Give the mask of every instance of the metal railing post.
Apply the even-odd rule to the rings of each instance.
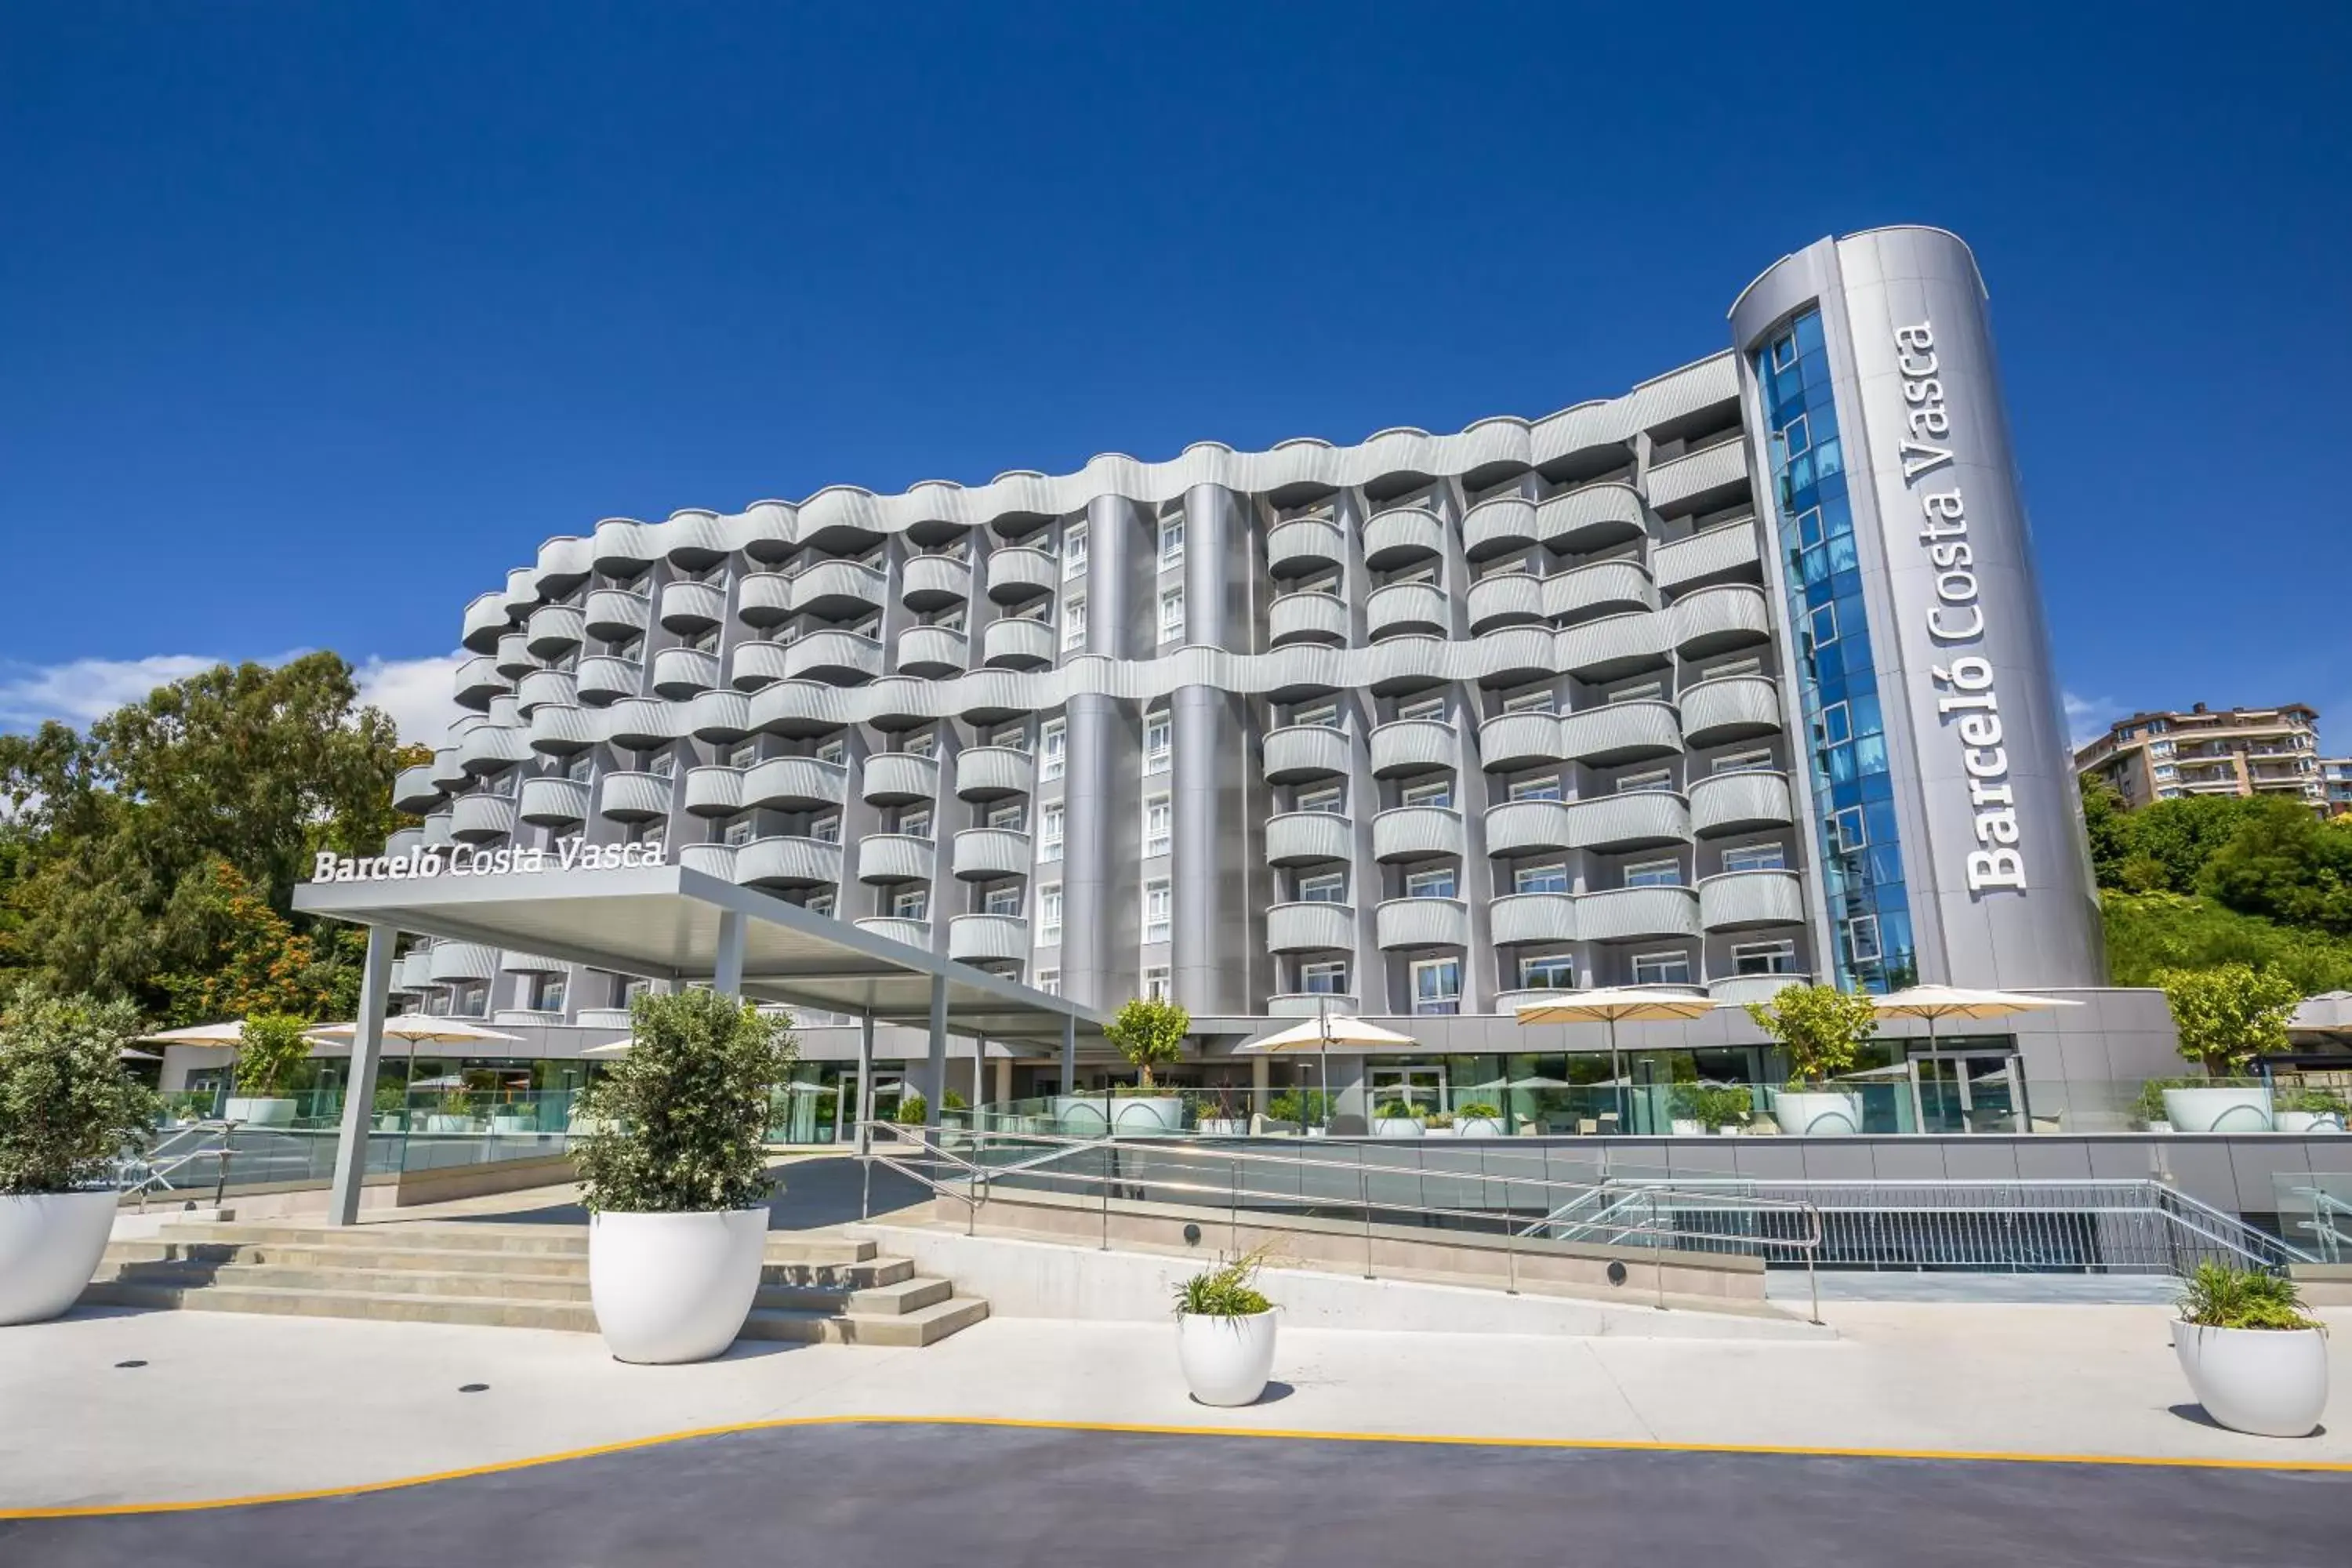
[[[1364,1277],[1368,1279],[1375,1278],[1373,1265],[1373,1237],[1371,1210],[1369,1201],[1369,1172],[1363,1162],[1360,1148],[1359,1152],[1360,1203],[1362,1210],[1365,1247],[1365,1265]]]
[[[216,1177],[214,1207],[217,1209],[223,1203],[236,1122],[226,1123],[223,1129],[216,1163]]]
[[[1510,1203],[1510,1182],[1507,1176],[1504,1180],[1504,1226],[1507,1247],[1507,1293],[1514,1295],[1518,1293],[1517,1268],[1517,1227],[1515,1215]]]

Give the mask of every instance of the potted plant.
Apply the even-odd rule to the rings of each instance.
[[[404,1085],[384,1083],[376,1089],[372,1105],[376,1131],[396,1133],[405,1129],[407,1094]]]
[[[1457,1135],[1456,1120],[1453,1112],[1434,1110],[1424,1114],[1422,1119],[1423,1136],[1450,1137]]]
[[[2174,1343],[2180,1365],[2200,1404],[2215,1421],[2234,1430],[2269,1436],[2299,1437],[2316,1428],[2327,1400],[2328,1380],[2324,1326],[2307,1315],[2293,1280],[2207,1262],[2199,1266],[2179,1304],[2179,1319],[2174,1328]]]
[[[112,1159],[145,1148],[157,1103],[152,1094],[122,1070],[120,1052],[139,1029],[135,1010],[126,1002],[96,1003],[88,998],[37,998],[23,991],[0,1006],[0,1326],[45,1321],[64,1313],[90,1282],[105,1249],[119,1198],[108,1177]]]
[[[1104,1027],[1105,1037],[1129,1064],[1138,1069],[1139,1082],[1130,1089],[1115,1090],[1111,1098],[1112,1131],[1142,1134],[1180,1134],[1183,1129],[1183,1101],[1180,1096],[1160,1089],[1154,1082],[1152,1067],[1178,1060],[1192,1021],[1188,1011],[1171,998],[1130,998]],[[1081,1111],[1066,1096],[1056,1110],[1066,1127]],[[1100,1115],[1099,1100],[1094,1110]]]
[[[2210,1079],[2244,1079],[2259,1057],[2288,1048],[2286,1022],[2302,999],[2301,988],[2283,974],[2230,963],[2202,971],[2166,970],[2155,975],[2175,1020],[2180,1055],[2201,1064]],[[2273,1127],[2273,1099],[2266,1084],[2245,1080],[2165,1089],[2162,1096],[2167,1121],[2177,1132],[2263,1131]]]
[[[1489,1102],[1473,1101],[1456,1107],[1454,1114],[1456,1137],[1499,1137],[1507,1135],[1507,1129],[1500,1107]]]
[[[769,1215],[764,1134],[771,1095],[790,1075],[797,1051],[789,1022],[714,991],[697,988],[633,1001],[631,1050],[588,1088],[582,1099],[589,1117],[610,1123],[573,1141],[583,1204],[590,1212],[589,1273],[593,1310],[609,1350],[624,1362],[669,1363],[702,1360],[724,1352],[739,1332],[758,1291]]]
[[[534,1134],[538,1129],[534,1104],[529,1099],[516,1099],[499,1102],[493,1106],[490,1120],[491,1130],[494,1134],[511,1136]]]
[[[1416,1138],[1423,1135],[1423,1125],[1413,1107],[1403,1100],[1390,1100],[1379,1103],[1374,1110],[1371,1131],[1374,1136],[1383,1138]]]
[[[1269,1122],[1286,1131],[1305,1131],[1317,1135],[1328,1119],[1328,1097],[1323,1091],[1291,1089],[1272,1096],[1267,1102],[1266,1115]]]
[[[465,1133],[477,1131],[472,1096],[468,1089],[459,1087],[444,1090],[438,1110],[427,1114],[425,1131],[437,1133]]]
[[[1752,1097],[1746,1086],[1692,1080],[1675,1084],[1672,1098],[1678,1132],[1685,1120],[1696,1133],[1718,1131],[1735,1131],[1745,1125],[1753,1110]]]
[[[2344,1132],[2347,1129],[2346,1105],[2340,1097],[2322,1090],[2298,1089],[2279,1102],[2275,1114],[2275,1124],[2278,1131],[2284,1133]]]
[[[288,1014],[254,1014],[244,1019],[234,1072],[234,1092],[223,1111],[227,1120],[257,1126],[285,1126],[294,1121],[298,1103],[293,1098],[278,1096],[279,1088],[309,1056],[310,1021]]]
[[[1261,1397],[1271,1372],[1279,1310],[1255,1286],[1265,1254],[1261,1247],[1191,1277],[1175,1294],[1180,1363],[1192,1397],[1201,1404],[1222,1406],[1246,1405]]]
[[[1848,1134],[1862,1131],[1863,1105],[1859,1092],[1830,1089],[1831,1078],[1853,1068],[1859,1046],[1875,1034],[1878,1019],[1870,997],[1828,985],[1792,985],[1782,988],[1769,1001],[1745,1004],[1750,1018],[1782,1047],[1788,1058],[1791,1082],[1773,1095],[1771,1110],[1781,1131],[1791,1134]]]

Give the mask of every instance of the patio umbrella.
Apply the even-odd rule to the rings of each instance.
[[[118,1059],[125,1061],[160,1061],[163,1058],[158,1054],[141,1050],[126,1045],[118,1050]]]
[[[407,1040],[407,1074],[412,1075],[416,1043],[461,1044],[493,1041],[515,1042],[521,1037],[455,1018],[424,1014],[404,1014],[386,1018],[383,1026],[383,1037]],[[352,1047],[358,1026],[352,1022],[321,1026],[308,1032],[310,1037],[321,1043]]]
[[[1604,1021],[1607,1026],[1620,1128],[1624,1122],[1623,1071],[1617,1039],[1617,1025],[1621,1020],[1656,1021],[1696,1018],[1714,1010],[1719,1005],[1713,998],[1696,994],[1624,988],[1565,993],[1542,1001],[1522,1004],[1516,1011],[1520,1026]]]
[[[244,1025],[238,1019],[221,1022],[189,1026],[158,1032],[138,1037],[142,1043],[175,1044],[234,1047],[242,1045]]]
[[[1934,1047],[1938,1020],[1949,1017],[1981,1019],[2002,1017],[2032,1010],[2082,1005],[2078,1001],[2036,995],[1924,984],[1871,997],[1872,1005],[1880,1016],[1924,1018],[1927,1022],[1930,1052]]]
[[[1318,1000],[1318,1016],[1238,1047],[1239,1053],[1286,1054],[1313,1050],[1318,1054],[1327,1125],[1329,1112],[1328,1058],[1333,1047],[1352,1047],[1353,1055],[1372,1051],[1421,1048],[1418,1042],[1409,1037],[1350,1016],[1328,1014]]]
[[[627,1054],[631,1050],[633,1040],[631,1037],[624,1037],[619,1038],[584,1048],[581,1054],[584,1057],[615,1057]]]

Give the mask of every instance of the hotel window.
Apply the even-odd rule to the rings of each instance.
[[[1408,702],[1399,702],[1394,713],[1398,720],[1423,721],[1443,723],[1447,721],[1446,700],[1443,693]]]
[[[1163,878],[1148,882],[1143,889],[1143,940],[1147,944],[1170,941],[1172,906],[1172,890],[1171,882]]]
[[[727,765],[739,769],[748,768],[759,760],[759,744],[755,741],[746,742],[734,748],[728,755]]]
[[[1026,806],[1018,800],[1000,803],[988,808],[985,824],[988,827],[1014,831],[1024,831],[1026,826]]]
[[[1183,561],[1185,547],[1185,519],[1180,513],[1161,519],[1159,525],[1158,552],[1160,564],[1163,569],[1174,567]]]
[[[1332,701],[1293,709],[1289,721],[1290,725],[1297,727],[1319,727],[1336,729],[1341,728],[1340,712],[1338,705]]]
[[[1513,887],[1516,893],[1568,893],[1570,889],[1569,875],[1564,863],[1548,863],[1540,865],[1517,867],[1513,873]]]
[[[1424,563],[1411,568],[1391,572],[1385,576],[1381,585],[1421,584],[1434,584],[1437,575],[1436,568],[1433,564]]]
[[[1058,969],[1040,969],[1035,972],[1034,987],[1046,994],[1060,995],[1060,973]]]
[[[533,979],[530,988],[529,1005],[533,1011],[559,1013],[566,1007],[567,978],[562,973],[540,974]]]
[[[1761,660],[1754,656],[1709,667],[1701,672],[1701,680],[1710,680],[1733,677],[1759,675],[1762,673]]]
[[[1627,888],[1644,887],[1678,887],[1683,885],[1682,867],[1678,859],[1666,858],[1629,864],[1624,869],[1622,885]]]
[[[586,783],[593,773],[593,759],[592,753],[583,752],[570,759],[564,765],[563,775],[568,781]]]
[[[488,984],[480,981],[469,981],[459,984],[453,991],[450,1010],[453,1016],[466,1017],[478,1017],[486,1015],[488,1001]]]
[[[1786,869],[1785,851],[1780,844],[1774,843],[1737,847],[1726,849],[1723,854],[1723,868],[1727,872]]]
[[[1341,871],[1300,876],[1297,881],[1297,900],[1301,901],[1342,904],[1347,900],[1346,876]]]
[[[685,645],[693,651],[709,653],[716,652],[719,644],[719,629],[714,626],[693,635]]]
[[[1343,786],[1329,785],[1298,792],[1294,809],[1299,812],[1335,815],[1345,815],[1345,795]]]
[[[1063,908],[1063,889],[1060,883],[1041,886],[1038,896],[1038,942],[1048,944],[1056,943],[1061,941]]]
[[[655,777],[668,779],[674,776],[677,764],[675,755],[663,751],[655,754],[648,763],[646,771]]]
[[[1457,883],[1455,871],[1450,868],[1437,868],[1411,872],[1405,877],[1405,897],[1416,899],[1454,899],[1456,895]]]
[[[1074,580],[1084,576],[1087,568],[1088,553],[1088,526],[1083,522],[1073,522],[1066,527],[1062,543],[1062,568],[1065,580]]]
[[[906,754],[927,758],[935,755],[937,744],[936,731],[929,729],[905,736],[901,741],[899,749]]]
[[[1291,592],[1305,593],[1315,593],[1337,598],[1342,596],[1339,575],[1335,573],[1328,573],[1299,583]]]
[[[1176,588],[1165,591],[1160,596],[1160,622],[1159,641],[1163,644],[1181,641],[1185,634],[1185,613],[1183,589]]]
[[[620,1005],[625,1008],[632,1005],[636,998],[650,993],[652,982],[644,978],[631,978],[625,982],[621,990]]]
[[[1142,993],[1147,999],[1163,1002],[1171,996],[1172,989],[1171,969],[1165,966],[1150,966],[1143,971]]]
[[[1419,784],[1402,788],[1400,793],[1401,805],[1410,806],[1426,806],[1439,808],[1451,808],[1453,802],[1451,781],[1440,781]]]
[[[1168,710],[1161,708],[1146,711],[1143,730],[1144,773],[1152,774],[1169,772],[1172,764],[1172,719]]]
[[[961,633],[964,631],[966,623],[964,608],[959,607],[950,610],[933,612],[924,616],[920,624],[944,630]]]
[[[1018,752],[1025,750],[1027,737],[1025,726],[1015,724],[998,729],[988,737],[988,743],[992,746]]]
[[[1806,651],[1810,653],[1835,643],[1838,639],[1838,627],[1834,600],[1819,605],[1808,613],[1806,623]]]
[[[1559,801],[1562,799],[1562,790],[1559,774],[1547,774],[1538,776],[1517,778],[1510,781],[1507,796],[1513,801]]]
[[[1760,749],[1716,758],[1711,765],[1711,772],[1717,775],[1775,771],[1773,754],[1769,749]]]
[[[1833,813],[1826,825],[1826,836],[1832,852],[1848,853],[1862,849],[1868,842],[1866,822],[1862,807],[1858,805],[1843,808]]]
[[[2158,764],[2154,769],[2154,775],[2162,781],[2178,777],[2178,766],[2172,763]]]
[[[830,763],[840,764],[845,763],[846,752],[845,741],[837,739],[824,742],[814,751],[816,760]]]
[[[1458,958],[1417,961],[1411,965],[1413,1012],[1418,1015],[1450,1015],[1458,1013],[1461,996],[1461,966]]]
[[[1853,737],[1851,713],[1847,702],[1838,701],[1823,708],[1815,721],[1814,728],[1816,745],[1825,747],[1832,747],[1847,743]]]
[[[1340,960],[1302,963],[1298,969],[1299,984],[1303,994],[1317,995],[1339,995],[1345,994],[1349,982],[1349,965]]]
[[[667,826],[665,821],[657,820],[645,824],[639,830],[635,841],[640,845],[658,849],[666,846]]]
[[[1504,713],[1538,713],[1549,714],[1556,711],[1555,695],[1549,689],[1517,695],[1506,700],[1501,707]]]
[[[645,643],[642,634],[625,640],[614,643],[612,647],[613,656],[626,663],[635,666],[642,666],[645,653]]]
[[[1849,955],[1852,962],[1858,964],[1874,962],[1881,956],[1880,937],[1877,917],[1871,915],[1853,917],[1846,922],[1846,934]]]
[[[1065,600],[1059,647],[1066,653],[1083,648],[1087,636],[1087,604],[1083,597],[1073,597]]]
[[[1038,776],[1042,783],[1061,779],[1065,773],[1066,728],[1065,720],[1054,719],[1045,721],[1040,730]]]
[[[1622,794],[1638,793],[1674,793],[1673,774],[1671,769],[1658,769],[1621,776],[1615,785],[1615,793]]]
[[[899,889],[891,896],[890,913],[898,918],[914,921],[925,921],[928,917],[929,889],[918,886]]]
[[[2151,757],[2168,758],[2176,754],[2176,742],[2169,741],[2158,741],[2151,742],[2148,748]]]
[[[1160,794],[1146,799],[1143,809],[1143,854],[1146,858],[1165,855],[1170,852],[1172,831],[1172,808],[1171,796]]]
[[[1519,961],[1519,987],[1528,990],[1575,990],[1573,960],[1570,955],[1562,954],[1524,955]]]
[[[1039,814],[1038,860],[1042,863],[1058,862],[1063,857],[1065,834],[1065,806],[1060,803],[1052,803],[1041,806]]]
[[[1802,455],[1811,447],[1808,419],[1801,414],[1778,432],[1778,437],[1787,458],[1793,458]]]
[[[932,815],[929,807],[903,807],[899,814],[897,831],[902,835],[927,839],[931,837]]]
[[[841,827],[841,817],[837,815],[827,815],[814,819],[811,822],[809,837],[820,842],[838,844],[840,840]]]
[[[727,824],[724,831],[723,841],[729,847],[740,847],[752,841],[756,828],[756,823],[753,817],[747,816],[733,820]]]
[[[1765,974],[1792,974],[1796,973],[1795,942],[1789,938],[1776,941],[1735,944],[1731,950],[1734,973],[1742,975]]]
[[[1023,913],[1023,892],[1020,883],[1013,881],[1003,881],[988,885],[982,891],[980,912],[993,915],[1018,917]]]
[[[806,897],[803,906],[808,912],[831,917],[835,910],[835,895],[829,891],[810,892]]]
[[[1631,962],[1633,984],[1642,985],[1688,984],[1691,981],[1691,968],[1688,954],[1683,952],[1636,953]]]
[[[1664,693],[1663,683],[1655,679],[1619,688],[1605,694],[1605,703],[1612,704],[1634,700],[1662,700]]]

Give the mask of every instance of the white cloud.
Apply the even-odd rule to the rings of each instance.
[[[2062,698],[2063,713],[2068,725],[2070,742],[2078,748],[2105,733],[2114,720],[2124,715],[2125,708],[2107,697],[2084,698],[2072,691],[2063,691]]]
[[[142,700],[155,688],[212,668],[222,660],[198,655],[157,655],[135,659],[83,658],[53,665],[0,664],[0,730],[30,730],[51,719],[82,728],[121,707]],[[381,708],[394,720],[404,741],[438,742],[458,710],[452,696],[454,670],[464,655],[452,655],[394,660],[373,656],[357,666],[361,702]],[[261,660],[273,665],[299,655],[297,650]]]
[[[446,655],[389,660],[373,655],[358,667],[361,702],[381,709],[394,721],[403,742],[437,743],[443,740],[447,726],[460,712],[453,696],[455,670],[466,655],[455,652]]]

